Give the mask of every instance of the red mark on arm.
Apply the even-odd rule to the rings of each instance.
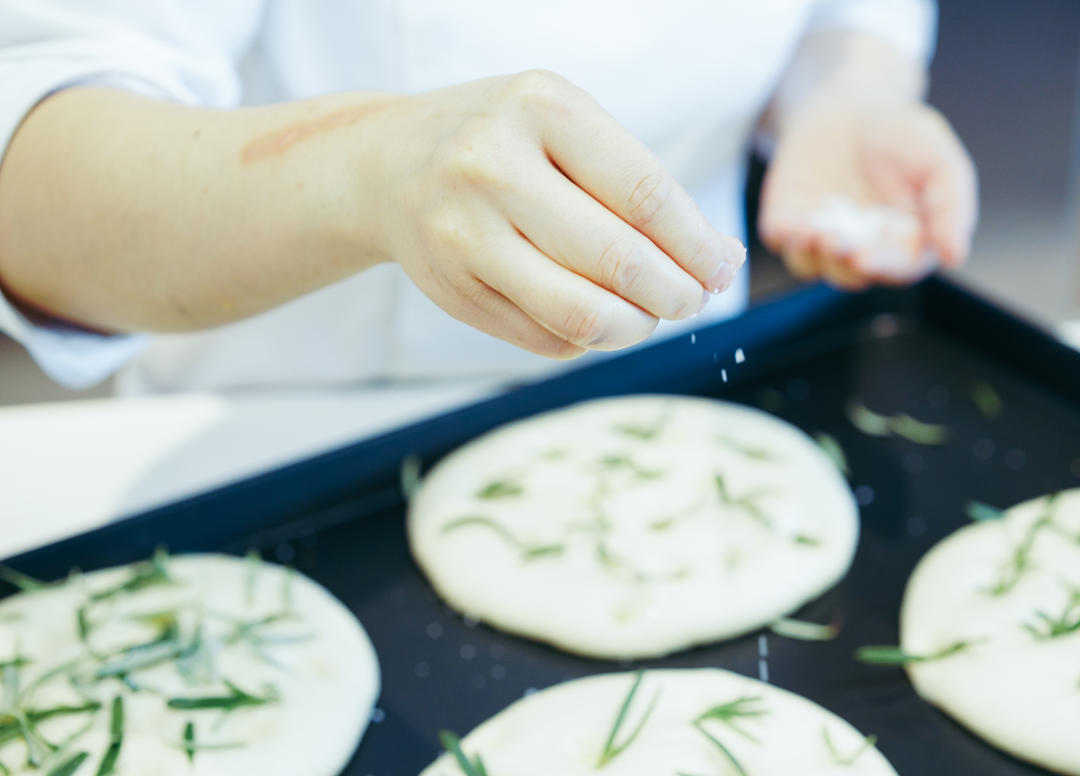
[[[257,161],[274,156],[279,156],[294,146],[303,142],[314,136],[351,125],[384,107],[388,103],[380,101],[373,101],[366,104],[340,109],[320,117],[297,123],[261,136],[248,143],[242,150],[242,159],[244,163]]]

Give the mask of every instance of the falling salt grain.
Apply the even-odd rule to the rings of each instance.
[[[726,383],[728,380],[726,369],[721,369],[721,376],[724,383]]]
[[[742,364],[746,359],[743,349],[741,347],[735,351],[735,362],[738,364]]]
[[[691,345],[696,344],[696,333],[692,333],[690,336],[690,341]]]

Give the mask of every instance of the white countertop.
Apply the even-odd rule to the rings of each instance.
[[[358,393],[330,392],[238,398],[199,394],[130,399],[103,399],[0,408],[0,559],[93,528],[111,520],[205,490],[388,430],[482,397],[490,390],[485,385],[465,384],[451,387],[402,389]]]

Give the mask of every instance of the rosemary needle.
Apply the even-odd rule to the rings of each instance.
[[[484,500],[490,500],[518,496],[524,492],[523,486],[517,482],[507,479],[493,481],[482,487],[476,494],[476,498]]]
[[[990,384],[982,379],[972,383],[970,392],[972,400],[983,416],[989,419],[995,419],[1001,416],[1004,408],[1004,403],[998,391]]]
[[[110,743],[98,768],[96,776],[109,776],[115,773],[116,765],[119,758],[123,740],[124,718],[124,711],[123,700],[121,696],[116,696],[113,701],[110,720]]]
[[[613,725],[596,765],[598,769],[605,766],[631,746],[640,734],[651,716],[659,700],[660,692],[656,693],[638,724],[621,744],[617,744],[616,740],[627,717],[634,698],[637,693],[644,678],[645,672],[641,669],[635,673],[631,689],[620,707]]]
[[[719,750],[729,762],[740,776],[749,776],[747,772],[738,760],[726,745],[721,742],[718,738],[705,729],[700,721],[695,721],[692,726],[697,730]]]
[[[836,438],[825,432],[819,431],[814,434],[814,439],[823,451],[830,459],[841,473],[845,476],[850,476],[850,469],[847,458],[842,447]]]
[[[928,662],[944,659],[965,651],[974,646],[977,642],[964,640],[953,643],[933,653],[927,654],[913,654],[904,652],[900,646],[868,646],[860,648],[856,651],[856,660],[863,663],[878,665],[904,665]]]
[[[465,776],[487,776],[487,772],[481,758],[477,756],[472,760],[463,752],[459,736],[449,731],[441,731],[439,735],[440,742],[446,751],[453,757]]]
[[[51,587],[54,583],[48,583],[27,575],[5,566],[0,566],[0,580],[9,584],[17,588],[23,592],[33,592]]]
[[[827,727],[823,727],[822,732],[824,741],[829,752],[833,759],[838,765],[847,767],[852,765],[867,751],[875,746],[878,738],[874,735],[866,736],[859,747],[851,755],[842,755],[834,743],[830,735]]]
[[[48,772],[47,776],[71,776],[76,773],[83,763],[90,756],[86,751],[78,753],[62,763]]]

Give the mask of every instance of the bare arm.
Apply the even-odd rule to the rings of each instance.
[[[360,95],[229,112],[194,109],[104,89],[73,89],[53,96],[33,111],[18,132],[0,168],[0,278],[17,297],[58,316],[109,330],[183,330],[212,326],[254,314],[367,267],[379,259],[372,244],[358,242],[348,232],[352,219],[343,216],[346,168],[354,159],[334,155],[342,151],[314,135],[351,121],[362,126],[361,118],[384,107],[390,98]],[[370,207],[357,207],[351,215],[358,219],[374,216]]]
[[[248,316],[384,261],[397,261],[433,300],[459,319],[537,353],[568,358],[588,348],[615,349],[644,339],[660,318],[684,318],[700,310],[706,292],[726,289],[745,255],[740,242],[716,232],[657,160],[580,89],[549,73],[534,72],[479,81],[417,96],[350,94],[254,109],[215,112],[188,108],[101,89],[76,89],[50,98],[35,110],[20,129],[0,169],[0,279],[17,298],[54,314],[105,329],[191,330]]]

